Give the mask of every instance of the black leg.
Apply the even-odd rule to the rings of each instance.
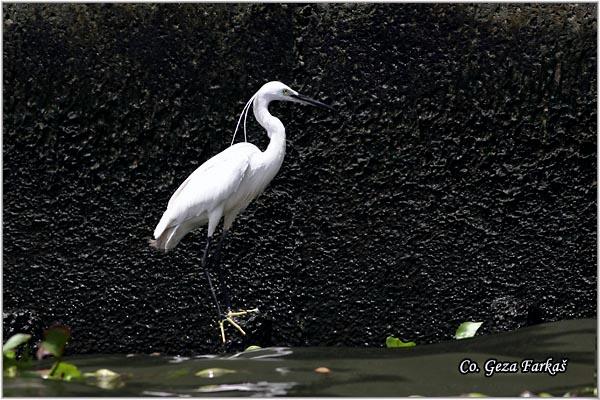
[[[229,294],[228,290],[220,264],[223,245],[228,234],[228,230],[224,230],[221,237],[214,255],[214,261],[213,265],[215,265],[217,272],[220,284],[223,289],[224,298],[227,311],[231,311],[231,306]]]
[[[223,318],[223,314],[220,307],[210,276],[207,264],[208,255],[210,246],[212,239],[211,237],[208,237],[202,258],[201,263],[208,281],[209,287],[214,301],[216,305],[219,316],[219,318]]]

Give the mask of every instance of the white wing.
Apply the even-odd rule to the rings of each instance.
[[[186,221],[197,217],[217,207],[235,193],[247,172],[249,168],[251,157],[261,150],[249,143],[238,143],[211,158],[195,170],[180,186],[169,200],[167,208],[153,234],[156,239],[169,227],[181,224]]]

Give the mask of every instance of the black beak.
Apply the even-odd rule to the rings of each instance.
[[[328,105],[318,101],[306,96],[299,94],[292,94],[289,96],[295,99],[296,99],[305,104],[311,105],[330,110],[330,111],[334,111],[336,110],[332,107]]]

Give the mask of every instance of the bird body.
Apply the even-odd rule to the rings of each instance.
[[[222,314],[207,268],[207,255],[212,237],[219,222],[224,217],[223,234],[217,251],[219,260],[223,241],[237,215],[261,194],[278,172],[283,162],[286,146],[285,128],[281,121],[269,113],[268,108],[270,102],[275,100],[295,102],[329,108],[329,106],[299,94],[280,82],[268,82],[247,103],[238,122],[244,117],[244,130],[248,110],[251,105],[256,119],[265,130],[271,141],[264,152],[254,145],[246,142],[235,144],[213,157],[199,167],[184,181],[170,198],[167,207],[154,231],[154,240],[150,241],[151,246],[164,251],[172,250],[188,232],[208,224],[208,238],[202,262],[220,317],[224,317],[220,323],[222,337],[225,341],[223,322],[228,321],[243,333],[241,328],[232,318],[255,310],[246,310],[236,313],[230,311],[229,299],[226,293],[226,299],[228,314]],[[216,261],[219,277],[223,280],[218,261]]]
[[[264,152],[254,145],[246,142],[235,144],[208,160],[194,171],[180,186],[171,197],[167,207],[154,232],[155,241],[151,241],[152,246],[165,251],[172,250],[187,233],[208,223],[208,236],[212,236],[220,219],[224,217],[224,230],[229,229],[237,215],[241,212],[257,197],[261,194],[280,169],[285,155],[285,128],[279,119],[271,115],[268,110],[269,96],[256,96],[253,107],[255,118],[265,129],[270,139],[270,143]]]
[[[212,237],[220,219],[224,217],[224,229],[229,229],[235,218],[242,211],[257,197],[261,194],[280,169],[285,153],[285,136],[276,150],[271,143],[264,153],[254,145],[246,142],[236,144],[213,157],[196,169],[180,186],[172,196],[164,213],[154,232],[155,247],[167,251],[174,248],[186,234],[208,223],[208,235]]]

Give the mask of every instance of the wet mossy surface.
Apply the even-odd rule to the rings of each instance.
[[[72,327],[71,353],[134,352],[192,353],[217,350],[219,341],[214,308],[199,262],[205,231],[189,234],[171,254],[151,250],[146,243],[175,189],[198,165],[228,146],[237,118],[247,99],[266,81],[281,80],[298,91],[336,106],[337,114],[291,104],[274,104],[270,110],[285,123],[289,142],[283,167],[266,192],[238,218],[223,257],[235,307],[259,307],[263,314],[247,323],[250,344],[304,346],[310,345],[383,346],[389,334],[423,343],[450,340],[461,321],[484,321],[479,333],[501,332],[536,323],[596,316],[596,6],[592,4],[545,5],[273,4],[218,5],[202,4],[5,4],[4,9],[3,232],[4,334],[25,331],[36,334],[55,321]],[[268,139],[254,120],[249,118],[249,139],[264,149]],[[241,345],[232,330],[233,348]]]

